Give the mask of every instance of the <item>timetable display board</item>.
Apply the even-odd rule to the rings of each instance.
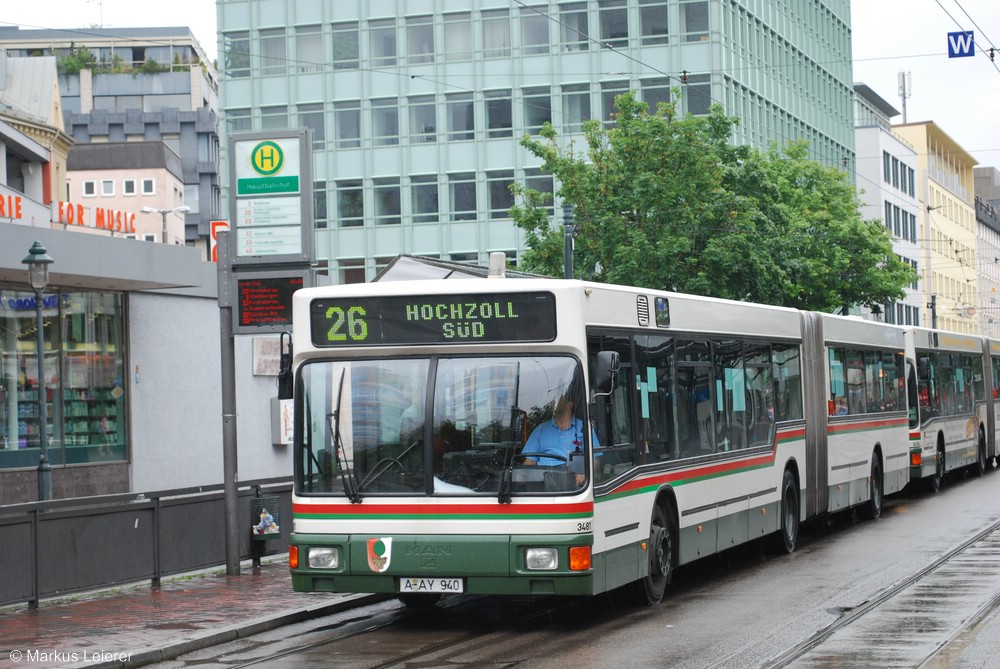
[[[233,318],[234,334],[272,333],[290,331],[292,326],[292,297],[294,292],[308,285],[308,273],[303,270],[274,270],[257,272],[234,272],[232,276]]]
[[[237,133],[230,135],[231,209],[230,261],[235,270],[244,266],[306,264],[312,262],[313,202],[311,151],[311,130],[306,128],[297,130]]]
[[[422,344],[452,344],[553,341],[556,336],[556,315],[555,296],[547,292],[527,292],[523,293],[485,293],[442,295],[396,296],[374,296],[347,298],[315,298],[310,305],[311,342],[318,347],[335,347]]]

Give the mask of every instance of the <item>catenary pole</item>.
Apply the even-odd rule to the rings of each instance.
[[[228,232],[220,231],[217,239],[218,259],[218,301],[220,313],[220,332],[223,450],[225,533],[226,573],[230,576],[238,576],[240,572],[240,553],[238,499],[238,480],[236,424],[235,353],[230,286],[231,273]]]

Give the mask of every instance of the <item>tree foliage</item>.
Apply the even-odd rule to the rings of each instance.
[[[895,256],[887,231],[879,221],[862,221],[855,190],[845,173],[808,159],[804,142],[763,151],[729,143],[735,121],[715,105],[707,116],[680,116],[674,104],[661,104],[654,114],[630,93],[615,100],[619,111],[611,129],[591,120],[584,124],[585,154],[574,145],[560,148],[554,128],[547,124],[538,137],[525,136],[520,143],[558,180],[560,201],[572,205],[576,230],[573,273],[579,278],[825,311],[856,305],[877,306],[902,297],[902,287],[916,279],[913,270]],[[515,185],[518,203],[511,211],[514,222],[525,231],[528,247],[523,265],[531,271],[562,277],[564,240],[561,220],[549,220],[544,194]]]

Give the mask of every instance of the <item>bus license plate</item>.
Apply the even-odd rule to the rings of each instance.
[[[464,592],[463,581],[457,578],[400,578],[400,592],[405,593],[460,593]]]

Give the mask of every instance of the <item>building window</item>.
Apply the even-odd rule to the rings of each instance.
[[[396,44],[396,28],[394,19],[371,21],[369,25],[370,56],[373,67],[386,67],[395,65],[397,53]]]
[[[708,33],[709,29],[708,2],[704,0],[696,0],[698,1],[682,3],[680,7],[681,20],[685,36],[685,41],[690,42],[707,41],[709,36]]]
[[[333,55],[333,69],[359,69],[359,35],[357,22],[332,23]]]
[[[640,0],[639,12],[641,41],[643,45],[666,44],[668,40],[667,0]]]
[[[336,181],[338,222],[340,227],[352,227],[363,226],[364,221],[363,189],[361,180]]]
[[[885,224],[891,235],[892,225],[892,212],[893,206],[890,201],[884,201],[884,216]]]
[[[298,105],[298,121],[300,126],[307,127],[312,129],[312,149],[321,150],[325,147],[325,120],[324,105],[320,103]]]
[[[398,178],[379,178],[374,180],[374,221],[376,225],[399,225],[401,221],[400,190],[400,183]]]
[[[410,64],[430,63],[434,62],[434,29],[432,16],[421,16],[419,17],[407,17],[406,22],[407,56]]]
[[[295,64],[299,73],[319,72],[323,70],[324,54],[321,25],[311,25],[309,26],[299,26],[295,28],[296,48],[296,60]]]
[[[395,145],[399,143],[398,108],[398,100],[394,98],[373,99],[371,103],[373,137],[375,146]]]
[[[483,44],[483,58],[506,58],[510,56],[511,50],[511,34],[509,12],[506,8],[498,10],[483,11],[482,16]]]
[[[136,183],[135,179],[123,179],[123,195],[128,196],[135,196],[137,193],[136,187]]]
[[[914,170],[911,168],[907,168],[907,191],[912,198],[915,194],[914,177]]]
[[[101,179],[101,195],[105,197],[111,197],[115,195],[115,184],[114,180],[110,179]]]
[[[125,460],[127,453],[125,366],[124,296],[120,293],[100,292],[64,292],[53,289],[45,293],[44,369],[47,403],[48,461],[54,465]],[[38,363],[35,345],[35,309],[5,308],[0,324],[10,340],[5,354],[4,373],[0,379],[0,424],[7,448],[0,447],[0,468],[26,468],[39,463]],[[34,304],[34,294],[4,289],[5,304]]]
[[[96,197],[97,192],[96,189],[96,181],[91,180],[87,180],[82,182],[82,193],[84,197]]]
[[[523,102],[524,132],[531,134],[538,134],[543,124],[551,121],[551,101],[550,88],[546,87],[530,87],[522,90]]]
[[[900,164],[897,158],[893,157],[892,160],[892,184],[894,188],[899,188],[899,170]]]
[[[524,183],[526,188],[548,195],[545,200],[546,204],[543,207],[551,217],[554,212],[554,183],[552,175],[548,174],[543,174],[539,168],[525,169],[525,179]]]
[[[450,208],[452,221],[477,220],[477,206],[475,173],[465,173],[453,174],[448,176]]]
[[[583,51],[589,49],[588,17],[586,3],[573,3],[571,4],[560,5],[560,15],[561,43],[565,51]]]
[[[891,159],[890,155],[887,151],[883,151],[883,176],[884,182],[888,184],[891,182]]]
[[[616,124],[614,120],[617,109],[615,102],[615,98],[619,95],[625,93],[629,90],[627,81],[616,81],[614,82],[603,82],[601,85],[602,116],[604,127],[609,128]]]
[[[230,78],[246,78],[250,76],[250,46],[249,31],[237,32],[223,34],[225,73]]]
[[[444,16],[444,35],[445,59],[450,62],[472,60],[472,25],[471,14],[467,12],[450,14]]]
[[[270,129],[287,129],[289,125],[288,120],[288,106],[280,105],[275,106],[261,107],[261,129],[267,130]]]
[[[313,184],[313,215],[317,229],[325,229],[327,226],[327,221],[328,215],[327,202],[326,181],[315,181]]]
[[[582,128],[582,122],[591,118],[591,111],[590,88],[589,84],[562,85],[562,113],[564,125],[564,132],[569,133],[580,132]]]
[[[147,178],[141,180],[141,191],[143,195],[155,195],[155,180]]]
[[[710,77],[707,73],[700,75],[689,75],[688,80],[688,84],[684,87],[687,105],[687,113],[694,115],[703,115],[708,113],[711,105],[711,96]]]
[[[599,18],[601,43],[603,47],[624,48],[628,47],[628,25],[626,0],[606,0],[599,5]]]
[[[903,233],[901,229],[901,211],[898,206],[893,206],[893,234],[898,238],[903,237]]]
[[[338,102],[334,103],[336,129],[337,135],[337,148],[360,148],[361,127],[360,118],[360,101],[355,101]]]
[[[285,42],[285,32],[284,28],[260,30],[260,70],[262,76],[284,75],[286,71],[287,60]]]
[[[252,117],[250,108],[242,108],[238,109],[225,110],[225,115],[226,127],[229,133],[233,133],[243,131],[248,131],[252,129]]]
[[[351,259],[349,260],[340,260],[338,263],[339,267],[340,283],[342,285],[363,283],[366,281],[365,270],[365,259]]]
[[[655,114],[660,103],[669,104],[671,100],[671,95],[670,80],[667,78],[656,78],[641,81],[641,86],[642,100],[648,105],[648,113]]]
[[[520,22],[522,55],[547,54],[549,50],[549,20],[544,7],[522,7],[519,12]]]
[[[497,171],[486,173],[489,207],[488,215],[490,219],[504,219],[509,218],[509,211],[514,205],[514,197],[511,190],[514,180],[512,171]]]
[[[439,203],[437,175],[420,175],[411,177],[411,218],[414,223],[434,223],[439,221]]]
[[[475,126],[474,122],[473,101],[471,93],[455,93],[446,96],[446,110],[448,122],[448,141],[470,140],[474,138]]]
[[[431,143],[436,141],[436,108],[434,96],[417,96],[409,98],[408,103],[409,108],[410,138],[411,143]]]
[[[484,91],[485,103],[485,112],[487,128],[487,134],[488,138],[512,137],[512,102],[510,89],[503,90]]]

